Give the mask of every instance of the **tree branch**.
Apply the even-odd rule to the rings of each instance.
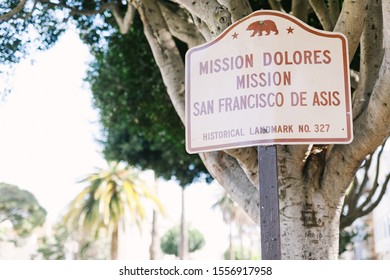
[[[333,24],[335,25],[340,14],[340,11],[339,0],[328,0],[328,2],[330,17],[331,19]]]
[[[296,17],[306,23],[307,23],[308,17],[308,0],[292,0],[292,15]]]
[[[384,148],[385,145],[382,145],[382,146],[379,152],[378,152],[375,169],[375,177],[372,183],[371,189],[370,190],[367,195],[364,202],[362,203],[361,204],[359,208],[363,213],[364,208],[368,205],[369,205],[373,198],[377,190],[379,185],[378,180],[380,173],[380,164],[381,158]]]
[[[231,14],[231,18],[232,22],[235,22],[240,19],[248,15],[253,11],[250,5],[248,0],[219,0],[218,2],[222,5],[228,8],[228,9]]]
[[[205,22],[204,22],[198,17],[194,14],[192,14],[193,21],[195,25],[201,34],[202,34],[206,41],[208,41],[212,40],[212,36],[209,29],[206,24]]]
[[[268,0],[268,2],[272,9],[275,10],[283,12],[285,12],[285,11],[282,6],[281,3],[281,1],[279,0]]]
[[[368,177],[369,169],[373,155],[370,156],[369,160],[365,163],[364,168],[364,178],[360,185],[355,176],[355,189],[358,189],[358,191],[353,191],[353,196],[347,195],[346,199],[344,203],[344,207],[348,207],[347,212],[342,215],[340,223],[340,228],[344,228],[351,225],[358,218],[368,214],[377,207],[386,192],[387,187],[390,180],[390,173],[387,174],[383,183],[379,184],[380,167],[381,163],[381,157],[384,150],[385,143],[380,149],[377,155],[376,163],[375,178],[372,182],[370,189],[366,189],[368,181]],[[364,197],[364,201],[362,203],[361,201],[363,197],[363,190],[369,193]],[[358,205],[359,201],[361,203]]]
[[[155,0],[133,0],[132,2],[138,10],[144,25],[144,32],[153,53],[155,59],[160,71],[169,96],[176,111],[182,122],[184,123],[185,117],[184,83],[184,63],[182,59],[164,18],[159,5]]]
[[[316,14],[320,22],[324,29],[324,30],[329,31],[333,30],[334,26],[334,23],[333,23],[328,9],[324,1],[325,0],[309,0],[309,2]]]
[[[381,0],[370,0],[366,21],[365,22],[361,40],[361,49],[360,72],[360,81],[353,95],[353,116],[355,120],[368,105],[369,99],[377,78],[384,51],[383,46],[383,35],[382,31],[383,27],[383,18],[382,13]]]
[[[382,1],[384,46],[385,51],[378,77],[375,84],[371,97],[366,108],[358,118],[354,120],[354,141],[348,145],[336,145],[332,150],[332,154],[327,161],[324,176],[325,180],[324,185],[329,186],[337,185],[340,186],[347,185],[352,179],[355,173],[366,156],[374,152],[378,146],[384,143],[390,133],[390,123],[389,125],[390,114],[390,29],[386,27],[390,25],[390,1]],[[345,167],[342,174],[335,168],[341,161]],[[346,184],[339,183],[335,182],[340,180]],[[346,190],[339,190],[338,191],[343,192]],[[329,176],[327,173],[333,173]]]
[[[258,187],[259,185],[258,168],[258,154],[256,148],[252,147],[251,147],[246,148],[234,149],[225,150],[226,153],[231,156],[235,158],[245,173],[247,177],[251,182],[254,186]]]
[[[25,5],[27,0],[21,0],[17,6],[7,13],[2,15],[0,15],[0,22],[3,21],[5,21],[11,19],[13,16],[22,11]]]
[[[205,42],[205,40],[203,36],[195,25],[190,19],[190,15],[177,4],[172,3],[164,1],[159,1],[160,7],[163,15],[171,33],[174,36],[187,44],[189,48],[196,46]]]
[[[351,207],[353,207],[353,209],[349,211],[352,212],[357,208],[358,208],[359,199],[361,199],[361,197],[364,191],[368,184],[369,180],[369,172],[372,162],[373,156],[372,154],[368,156],[367,157],[363,165],[360,169],[364,169],[364,174],[362,182],[361,181],[360,185],[358,180],[355,175],[355,177],[353,183],[353,190],[351,191],[353,194],[350,204]]]
[[[359,1],[353,0],[345,0],[343,4],[342,10],[339,17],[335,27],[334,26],[334,31],[343,33],[347,38],[348,42],[348,46],[349,60],[351,62],[353,58],[357,48],[360,42],[360,39],[362,32],[365,18],[367,13],[366,6],[369,0],[363,0]]]
[[[363,180],[360,183],[356,175],[355,176],[352,182],[348,188],[346,197],[345,197],[342,211],[341,222],[340,228],[343,228],[349,225],[351,225],[356,218],[359,217],[359,200],[363,198],[361,197],[366,189],[369,178],[369,172],[372,161],[372,154],[366,158],[364,164],[360,168],[360,170],[364,170]]]
[[[125,15],[122,18],[120,11],[120,5],[122,5],[118,3],[114,5],[113,4],[112,10],[111,8],[114,17],[119,27],[119,30],[121,34],[126,34],[129,30],[133,22],[134,17],[135,13],[135,8],[128,1],[127,8]]]
[[[350,69],[350,85],[352,89],[356,89],[358,86],[360,79],[360,73],[352,69]]]
[[[33,13],[36,8],[36,6],[39,1],[40,0],[34,0],[34,2],[33,7],[32,7],[30,12],[28,13],[27,14],[27,15],[23,17],[24,20],[29,19]]]
[[[216,37],[231,24],[231,15],[227,8],[219,3],[217,0],[210,0],[206,2],[199,0],[176,0],[193,14],[200,18],[208,27],[210,31],[212,38]]]

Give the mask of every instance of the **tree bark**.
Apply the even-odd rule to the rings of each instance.
[[[0,14],[0,22],[3,21],[5,21],[10,19],[14,16],[21,12],[24,8],[27,0],[21,0],[16,7],[11,10],[8,12],[4,14]]]
[[[308,17],[308,0],[292,0],[292,15],[293,15],[301,20],[306,23],[307,23]]]
[[[368,8],[367,18],[365,22],[360,44],[361,53],[360,72],[360,81],[357,88],[353,94],[353,113],[354,119],[357,119],[367,106],[377,78],[383,58],[384,49],[383,46],[383,35],[382,28],[383,30],[382,1],[370,0]]]
[[[151,237],[151,243],[149,249],[150,256],[150,260],[156,260],[160,259],[160,238],[158,232],[158,214],[156,210],[153,210],[152,226]]]
[[[111,259],[113,260],[117,260],[118,258],[118,238],[119,233],[118,226],[115,226],[111,235],[111,249],[110,247],[111,253]]]
[[[309,0],[309,2],[313,8],[318,18],[322,25],[324,30],[328,31],[332,30],[334,26],[334,22],[332,22],[332,19],[328,9],[324,1],[325,0]]]
[[[335,187],[332,185],[321,185],[321,182],[324,170],[324,161],[326,149],[316,154],[305,155],[304,147],[296,146],[278,146],[278,174],[279,196],[280,222],[282,259],[337,259],[338,255],[338,243],[339,223],[344,193],[330,191]]]
[[[159,216],[158,212],[154,209],[153,208],[152,220],[151,241],[150,248],[149,246],[150,259],[152,260],[156,260],[160,259],[161,255],[160,237],[159,234],[159,226],[158,219],[159,221]],[[153,181],[154,189],[156,193],[157,196],[158,194],[158,185],[156,182],[155,174],[153,171]]]
[[[230,260],[234,260],[235,258],[235,254],[233,244],[233,221],[230,221],[229,224],[229,238],[228,255],[228,259]]]
[[[338,259],[339,227],[339,219],[341,211],[343,195],[339,195],[331,200],[320,190],[313,185],[296,182],[294,183],[286,179],[280,187],[280,214],[282,259]]]
[[[368,0],[354,1],[356,0],[345,0],[339,17],[335,27],[334,26],[334,31],[343,33],[348,39],[349,58],[351,62],[353,58],[360,41],[360,39],[362,32],[367,10],[366,11]]]

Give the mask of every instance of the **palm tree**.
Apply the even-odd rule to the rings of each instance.
[[[238,209],[237,205],[235,203],[227,193],[228,192],[224,192],[218,200],[212,207],[212,209],[220,208],[220,209],[222,213],[224,222],[229,225],[229,240],[228,257],[230,260],[234,259],[233,242],[233,222],[235,218],[237,209]]]
[[[156,260],[161,258],[162,253],[161,251],[159,231],[158,223],[159,219],[159,214],[157,210],[158,209],[153,209],[152,223],[151,238],[151,242],[149,247],[149,251],[150,259],[152,260]],[[155,193],[158,194],[158,185],[154,171],[152,172],[153,184],[152,182],[154,189]]]
[[[180,234],[179,253],[179,257],[182,261],[183,260],[187,259],[189,253],[188,242],[188,232],[186,223],[185,208],[185,186],[184,186],[182,187],[181,188],[181,208],[180,229]]]
[[[143,203],[146,199],[151,200],[158,209],[162,212],[162,205],[149,187],[139,177],[140,171],[135,168],[127,166],[117,162],[108,162],[108,169],[100,169],[80,182],[87,182],[87,187],[77,195],[75,199],[71,202],[68,213],[64,217],[65,222],[71,229],[76,230],[82,234],[91,234],[97,239],[101,233],[111,237],[111,259],[117,259],[119,226],[124,225],[126,221],[131,221],[140,226],[145,217],[145,210]]]
[[[234,202],[228,193],[224,191],[221,195],[217,202],[212,205],[212,209],[219,208],[222,213],[224,222],[229,225],[229,239],[228,258],[231,260],[235,258],[233,246],[233,225],[236,224],[239,234],[241,246],[241,257],[243,254],[243,244],[242,240],[243,230],[243,225],[245,225],[253,223],[245,212],[240,208],[236,202]]]

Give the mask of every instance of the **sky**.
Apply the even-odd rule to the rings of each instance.
[[[80,42],[74,32],[67,32],[52,49],[30,56],[15,67],[14,74],[9,83],[12,90],[0,104],[0,182],[10,183],[33,192],[42,205],[49,211],[50,218],[54,218],[64,206],[62,202],[71,199],[80,189],[75,186],[76,182],[95,170],[95,167],[104,166],[104,161],[100,153],[101,149],[96,140],[99,136],[98,115],[97,111],[92,108],[91,95],[87,85],[82,79],[85,75],[87,63],[90,58],[87,47]]]
[[[88,62],[92,59],[86,46],[82,44],[74,31],[69,30],[60,38],[58,43],[50,50],[32,55],[16,66],[9,82],[13,91],[0,101],[0,182],[16,185],[21,188],[32,192],[48,213],[47,221],[55,223],[68,204],[82,189],[83,185],[76,183],[100,167],[104,167],[106,163],[101,153],[102,148],[97,141],[100,137],[99,115],[92,105],[92,96],[88,84],[82,80],[86,74]],[[186,214],[188,223],[202,232],[206,237],[215,254],[208,254],[211,258],[224,250],[227,246],[227,229],[223,222],[221,213],[210,209],[221,193],[221,187],[216,184],[210,186],[204,183],[191,186],[186,190]],[[161,183],[159,195],[166,209],[167,216],[162,224],[164,230],[180,222],[181,188],[172,181]],[[4,81],[0,80],[0,87],[4,88]]]

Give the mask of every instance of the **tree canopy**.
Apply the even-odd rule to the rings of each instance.
[[[45,221],[47,212],[39,203],[33,194],[28,191],[19,189],[19,187],[5,183],[0,183],[0,224],[8,220],[12,224],[12,228],[18,237],[28,237],[36,227],[42,226]]]
[[[161,238],[161,248],[164,253],[174,255],[179,257],[180,230],[180,226],[175,226],[167,231]],[[188,229],[188,235],[189,233],[188,242],[188,249],[189,253],[191,253],[201,249],[205,244],[205,240],[202,233],[196,229]]]
[[[139,166],[145,169],[153,169],[157,175],[169,179],[173,176],[184,186],[203,174],[207,173],[198,156],[185,153],[184,138],[184,126],[179,119],[165,92],[165,88],[159,71],[142,30],[141,23],[138,16],[126,36],[115,33],[106,38],[107,48],[96,51],[95,60],[92,64],[87,79],[91,85],[95,106],[99,109],[101,122],[104,128],[104,153],[107,159],[123,161]],[[127,48],[131,45],[131,51]]]
[[[153,191],[140,176],[140,171],[133,167],[124,165],[118,162],[109,162],[107,168],[102,168],[86,177],[83,181],[88,184],[76,197],[70,204],[67,212],[64,217],[64,224],[71,230],[75,231],[82,236],[84,235],[93,238],[97,238],[102,234],[111,237],[111,258],[116,260],[118,251],[118,237],[120,228],[125,227],[126,223],[131,222],[139,226],[146,217],[146,209],[145,204],[149,201],[151,205],[161,212],[164,212],[163,207]]]

